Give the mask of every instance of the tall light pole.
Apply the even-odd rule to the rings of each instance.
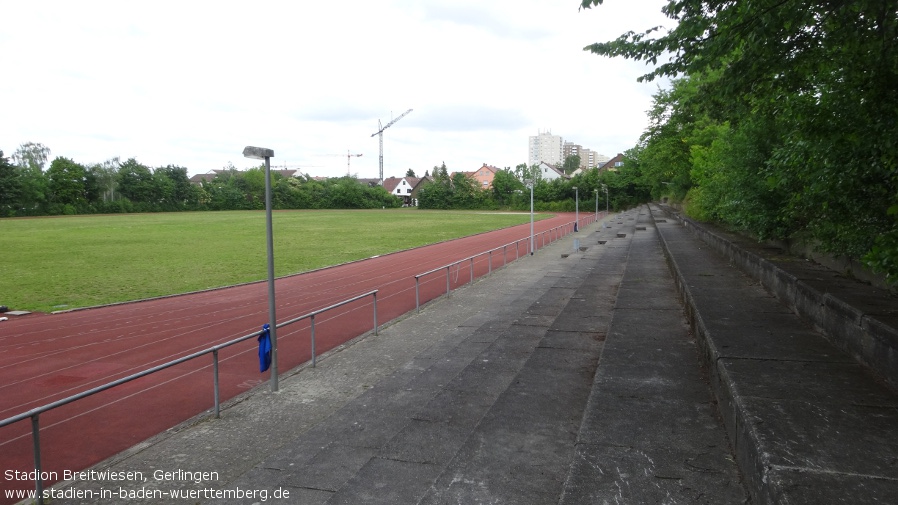
[[[606,217],[609,213],[608,193],[608,188],[606,184],[602,184],[602,187],[606,195]]]
[[[598,189],[595,189],[595,221],[598,221]]]
[[[533,255],[535,250],[534,237],[534,201],[533,197],[534,191],[534,179],[531,173],[531,177],[529,182],[530,190],[530,255]]]
[[[577,232],[579,231],[579,204],[578,187],[574,186],[576,203],[575,210],[575,224],[574,231]]]
[[[242,153],[245,157],[253,159],[265,159],[265,190],[267,257],[268,283],[269,327],[271,343],[271,374],[270,383],[272,392],[278,391],[278,379],[275,298],[273,247],[271,188],[270,158],[274,156],[273,150],[259,147],[247,146]]]

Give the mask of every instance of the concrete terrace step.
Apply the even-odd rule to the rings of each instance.
[[[701,366],[695,340],[691,336],[673,281],[664,261],[659,239],[650,215],[644,211],[639,213],[610,327],[577,440],[576,451],[560,503],[574,505],[589,503],[701,503],[726,504],[747,502],[748,493],[743,486],[708,384],[707,373]]]
[[[711,375],[711,382],[741,469],[756,503],[810,504],[831,503],[861,504],[894,503],[898,494],[898,395],[847,353],[836,346],[761,287],[673,218],[657,224],[666,254]],[[652,209],[655,217],[666,218],[657,207]]]
[[[553,288],[544,296],[545,302],[533,304],[507,332],[511,343],[535,336],[529,355],[510,383],[492,405],[452,460],[419,503],[425,504],[472,503],[557,503],[573,451],[575,440],[610,317],[610,313],[625,264],[629,240],[621,240],[604,249],[587,247],[584,255],[569,257],[569,261],[577,261],[568,277],[556,279]],[[596,233],[581,242],[596,241]],[[548,306],[555,306],[554,310],[544,310]],[[557,300],[568,300],[560,305]]]

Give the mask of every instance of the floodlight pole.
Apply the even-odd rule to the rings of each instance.
[[[607,185],[603,184],[602,185],[603,189],[606,195],[606,216],[608,215],[609,211],[609,194]]]
[[[269,326],[271,345],[271,354],[270,383],[272,392],[278,392],[278,371],[276,325],[275,298],[272,216],[270,158],[274,156],[273,150],[264,148],[246,146],[243,152],[244,157],[255,159],[265,159],[265,189],[266,223],[267,259],[269,322]]]
[[[534,255],[535,248],[534,239],[534,203],[533,199],[534,187],[534,180],[531,176],[529,187],[530,185],[530,255]]]
[[[595,221],[598,221],[598,189],[594,189],[595,195]]]

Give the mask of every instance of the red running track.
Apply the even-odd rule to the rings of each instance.
[[[268,319],[267,283],[262,282],[217,290],[52,315],[34,314],[0,323],[0,421],[19,414],[210,347],[258,331]],[[213,407],[212,357],[206,355],[49,411],[40,415],[41,469],[61,476],[64,470],[82,470]],[[381,325],[415,308],[415,275],[529,237],[527,224],[275,280],[278,322],[290,320],[377,288],[378,321]],[[316,351],[318,355],[373,328],[372,297],[368,297],[315,317]],[[219,351],[221,401],[268,381],[270,372],[258,373],[257,341],[252,339]],[[34,468],[31,424],[28,419],[0,428],[0,489],[34,489],[34,482],[5,479],[6,471],[31,472]],[[278,363],[281,373],[307,361],[311,358],[309,319],[278,329]],[[528,253],[526,240],[518,245],[476,258],[473,267],[475,279]],[[538,248],[571,232],[572,214],[561,214],[535,223],[536,234],[562,226],[561,230],[544,233],[535,241]],[[446,293],[446,269],[420,280],[420,299],[422,304]],[[464,262],[448,271],[452,290],[471,281],[471,262]],[[593,222],[593,214],[585,214],[580,226]],[[0,504],[13,503],[0,493]]]

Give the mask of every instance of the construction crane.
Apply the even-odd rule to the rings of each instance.
[[[380,180],[381,187],[383,184],[384,179],[383,168],[383,131],[411,112],[412,112],[412,108],[408,110],[391,121],[384,126],[380,126],[382,121],[378,120],[378,126],[379,130],[370,136],[373,137],[378,134],[379,138],[379,158]]]
[[[351,157],[360,157],[364,154],[350,154],[350,150],[347,149],[347,153],[345,155],[341,154],[333,154],[323,155],[326,156],[346,156],[347,160],[347,177],[351,177],[350,165],[350,161]]]

